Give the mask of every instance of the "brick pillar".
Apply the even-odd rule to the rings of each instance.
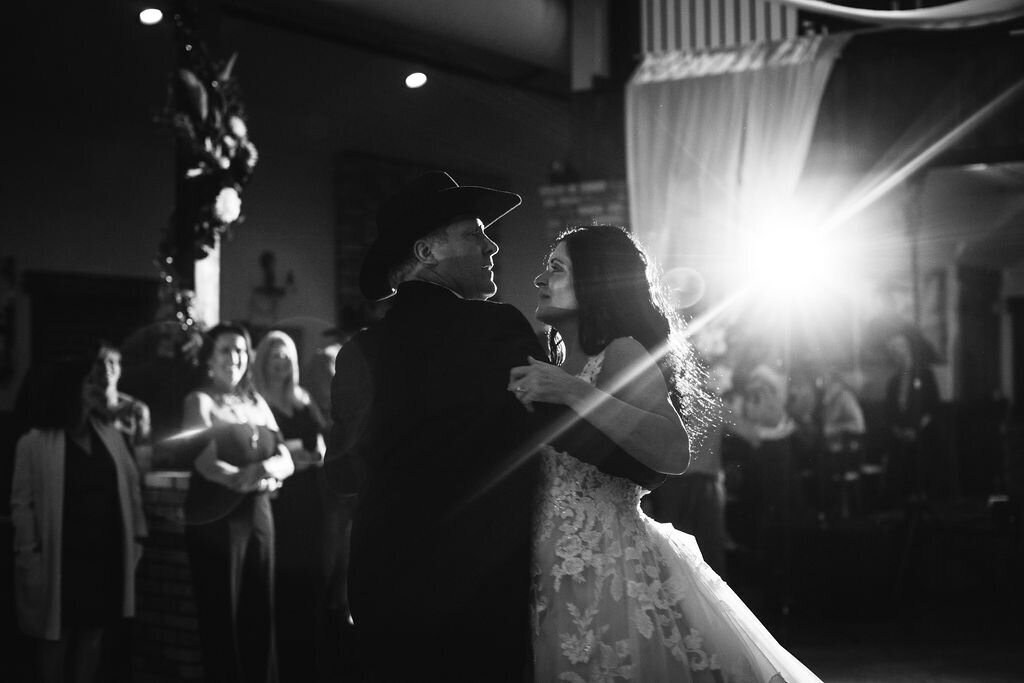
[[[152,472],[146,475],[143,496],[150,532],[137,573],[137,608],[133,637],[133,680],[137,683],[176,683],[180,681],[201,681],[203,677],[196,607],[192,591],[190,570],[184,542],[183,505],[189,482],[189,474],[185,472]]]
[[[629,202],[625,180],[593,180],[576,183],[543,186],[539,189],[546,217],[547,230],[549,239],[554,239],[561,230],[572,225],[608,224],[628,227]]]

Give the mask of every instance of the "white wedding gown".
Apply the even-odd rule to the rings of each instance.
[[[647,491],[629,480],[605,474],[593,466],[546,446],[542,455],[542,481],[534,540],[533,583],[533,628],[536,682],[697,681],[779,683],[817,682],[821,681],[778,643],[737,596],[703,560],[693,537],[643,515],[638,502]],[[602,354],[591,358],[579,376],[593,384],[601,369]]]

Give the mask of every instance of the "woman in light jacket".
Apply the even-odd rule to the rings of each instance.
[[[16,614],[22,632],[37,639],[37,664],[42,681],[92,681],[95,677],[105,630],[124,617],[135,616],[135,572],[147,528],[141,504],[139,475],[129,443],[105,415],[102,390],[90,378],[96,355],[85,358],[60,361],[44,371],[30,389],[32,429],[18,440],[11,496],[11,513],[14,532]]]

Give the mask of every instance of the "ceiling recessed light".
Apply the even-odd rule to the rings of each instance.
[[[421,72],[415,72],[408,75],[405,80],[405,83],[408,88],[413,89],[421,87],[427,82],[427,76]]]
[[[154,8],[147,8],[139,11],[139,22],[145,25],[154,25],[160,22],[163,18],[163,14],[161,10]]]

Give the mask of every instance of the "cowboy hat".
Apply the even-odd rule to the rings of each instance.
[[[479,218],[486,228],[518,206],[523,199],[517,194],[478,186],[460,186],[444,171],[431,171],[412,180],[381,206],[377,214],[377,235],[363,261],[360,274],[360,289],[369,300],[381,300],[395,293],[388,280],[388,270],[409,255],[412,246],[417,240],[463,216],[474,216]]]

